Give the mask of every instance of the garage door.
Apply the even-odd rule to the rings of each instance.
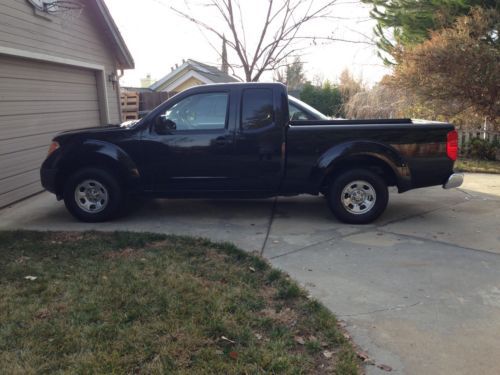
[[[39,179],[39,168],[45,157],[52,137],[59,131],[99,125],[100,121],[96,77],[94,71],[22,59],[0,56],[0,208],[42,190]]]

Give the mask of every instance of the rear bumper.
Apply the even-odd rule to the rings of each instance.
[[[462,185],[464,179],[464,175],[461,173],[453,173],[453,174],[449,176],[447,181],[443,184],[443,188],[445,189],[449,189],[458,187]]]

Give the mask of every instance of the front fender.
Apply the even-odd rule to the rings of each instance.
[[[332,173],[336,169],[341,168],[349,162],[358,161],[365,162],[372,160],[383,164],[392,170],[396,178],[400,191],[408,190],[411,184],[411,173],[406,161],[399,152],[390,146],[382,143],[367,140],[365,141],[353,141],[341,143],[330,148],[319,157],[313,171],[312,178],[313,182],[319,186],[323,183],[324,179]]]
[[[132,159],[123,149],[116,145],[108,142],[97,140],[87,140],[82,143],[80,148],[77,152],[77,154],[91,154],[103,156],[108,158],[117,163],[120,167],[126,171],[129,177],[139,177],[139,171],[136,164]]]
[[[52,169],[57,170],[57,190],[60,194],[65,178],[72,172],[80,168],[88,166],[103,167],[109,169],[118,175],[129,188],[133,188],[137,186],[140,180],[140,173],[136,165],[132,159],[123,149],[116,145],[105,141],[89,139],[79,143],[70,143],[65,145],[46,160],[45,165],[47,169]]]

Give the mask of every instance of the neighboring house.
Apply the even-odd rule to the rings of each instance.
[[[69,2],[64,5],[54,0],[0,0],[0,208],[42,190],[39,180],[39,168],[46,154],[52,137],[59,131],[120,122],[120,100],[118,79],[123,69],[134,68],[134,62],[103,0],[78,0],[76,9],[67,9]]]
[[[224,71],[212,66],[201,63],[191,59],[186,60],[183,64],[172,69],[170,73],[150,86],[149,88],[154,91],[160,92],[166,92],[173,95],[191,87],[206,84],[237,82],[237,79],[228,74],[227,69],[227,64]]]

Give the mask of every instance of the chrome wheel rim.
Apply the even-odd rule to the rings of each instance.
[[[105,186],[99,182],[92,179],[87,180],[83,181],[76,186],[74,196],[78,207],[85,212],[93,214],[98,213],[105,209],[109,201],[109,195],[107,190]]]
[[[371,184],[362,180],[356,180],[347,184],[342,191],[341,200],[343,207],[350,213],[357,215],[368,213],[374,206],[376,201],[376,194],[375,190]]]

